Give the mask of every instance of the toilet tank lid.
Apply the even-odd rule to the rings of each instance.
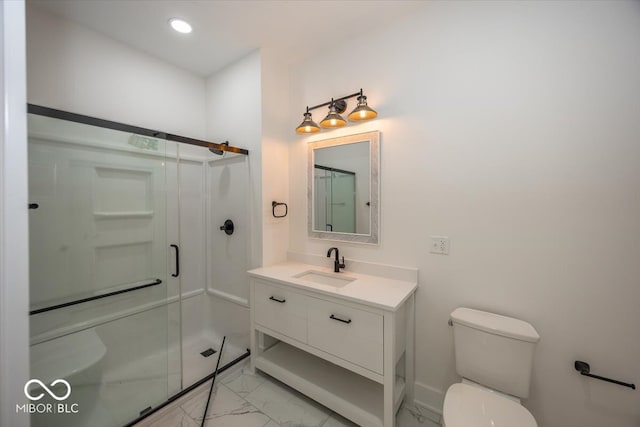
[[[532,325],[524,321],[492,313],[466,308],[458,308],[451,313],[451,318],[453,323],[463,325],[490,333],[534,343],[539,341],[540,337]]]

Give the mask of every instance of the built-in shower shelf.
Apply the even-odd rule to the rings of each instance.
[[[93,212],[94,217],[97,219],[117,219],[124,218],[122,219],[131,218],[149,218],[154,215],[154,211],[123,211],[121,212]]]

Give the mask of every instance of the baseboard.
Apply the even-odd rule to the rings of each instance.
[[[422,383],[416,381],[414,384],[414,403],[428,412],[422,414],[439,424],[441,420],[445,393],[443,391]]]

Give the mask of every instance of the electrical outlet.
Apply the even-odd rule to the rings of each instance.
[[[430,252],[435,254],[439,254],[448,255],[449,253],[449,238],[445,236],[431,236],[431,248]]]

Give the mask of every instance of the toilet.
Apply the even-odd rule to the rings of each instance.
[[[529,411],[521,405],[520,398],[525,398],[529,396],[530,381],[535,347],[540,338],[533,326],[521,320],[482,311],[466,308],[459,308],[450,313],[453,326],[456,367],[457,372],[462,378],[462,382],[454,384],[449,388],[445,396],[443,411],[443,427],[537,427],[537,423]]]

